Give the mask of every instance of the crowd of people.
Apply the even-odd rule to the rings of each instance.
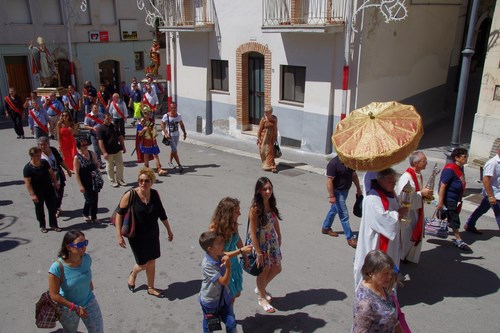
[[[123,170],[123,155],[125,151],[125,125],[131,109],[136,127],[137,162],[145,165],[138,172],[137,187],[126,192],[120,200],[116,221],[117,244],[126,249],[126,242],[120,231],[124,216],[131,206],[136,220],[135,234],[128,242],[136,262],[127,278],[128,289],[133,293],[140,272],[146,271],[147,294],[159,298],[166,296],[155,287],[155,262],[161,256],[158,219],[166,228],[169,242],[173,240],[173,233],[159,193],[151,187],[156,182],[155,170],[159,176],[167,174],[160,162],[154,111],[158,111],[157,91],[151,79],[142,87],[135,77],[130,87],[122,84],[120,94],[107,92],[107,84],[102,84],[98,92],[87,80],[82,97],[70,86],[61,103],[54,93],[43,100],[34,93],[23,102],[12,87],[5,99],[6,113],[12,118],[17,138],[25,138],[22,126],[23,110],[27,108],[30,129],[38,145],[29,149],[30,160],[23,169],[25,185],[35,207],[35,215],[42,233],[48,233],[44,205],[47,209],[50,229],[61,232],[57,219],[62,212],[62,200],[67,179],[73,175],[84,198],[82,214],[87,223],[97,223],[100,171],[105,165],[108,181],[112,187],[126,186]],[[347,244],[355,249],[354,266],[354,284],[356,297],[353,308],[353,332],[411,332],[397,302],[398,269],[401,262],[419,262],[424,232],[423,198],[432,197],[433,191],[425,186],[421,172],[427,167],[427,158],[422,151],[414,151],[409,158],[409,168],[398,178],[393,168],[366,174],[364,192],[356,171],[346,167],[338,157],[332,158],[326,169],[326,186],[330,208],[322,225],[322,234],[338,237],[338,232],[332,230],[333,220],[338,213]],[[238,230],[238,219],[241,214],[239,199],[228,197],[221,199],[206,230],[200,237],[199,244],[206,254],[201,263],[202,284],[198,299],[203,311],[203,330],[209,333],[216,317],[225,323],[227,332],[236,332],[236,321],[233,307],[242,290],[243,266],[251,266],[247,254],[255,254],[255,264],[262,270],[255,279],[257,303],[266,313],[274,313],[273,296],[268,290],[269,285],[281,271],[281,218],[271,180],[265,176],[257,180],[248,216],[248,230],[242,239]],[[81,317],[89,332],[103,332],[103,319],[93,292],[90,257],[85,253],[88,241],[80,230],[65,233],[60,252],[60,259],[49,269],[49,288],[51,296],[63,314],[60,321],[66,331],[75,332]],[[437,208],[447,220],[455,238],[451,243],[461,251],[472,251],[460,236],[460,210],[466,185],[464,171],[469,152],[463,148],[456,148],[451,154],[452,162],[444,166],[439,180]],[[491,207],[500,226],[500,146],[497,155],[485,164],[483,200],[464,226],[466,232],[481,234],[476,227],[477,219]],[[263,170],[276,172],[274,145],[278,136],[278,120],[269,106],[260,122],[257,139]],[[160,121],[161,133],[171,147],[168,164],[172,168],[174,160],[182,173],[183,168],[177,150],[181,130],[185,141],[188,133],[174,102]],[[346,201],[352,183],[356,188],[356,197],[364,195],[361,222],[357,237],[351,229]],[[411,197],[407,205],[402,205],[401,196],[407,186],[411,187]],[[67,283],[80,270],[86,270],[74,282]],[[77,137],[81,128],[89,131],[86,137]],[[81,127],[77,121],[80,113],[85,113]],[[51,140],[57,140],[59,149],[51,146]],[[156,165],[154,171],[149,164],[152,159]],[[244,259],[240,265],[239,254]]]

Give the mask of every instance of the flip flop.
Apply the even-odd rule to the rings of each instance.
[[[47,229],[43,227],[44,228],[40,228],[40,231],[43,233],[48,233],[48,230]]]
[[[267,301],[263,304],[261,303],[265,300],[261,298],[258,298],[258,304],[263,308],[266,313],[274,313],[276,311],[274,307],[270,305]]]
[[[272,300],[273,299],[271,294],[267,292],[266,293],[265,297],[268,302],[271,302]],[[254,290],[255,294],[258,295],[259,295],[259,290],[258,292],[257,286]]]

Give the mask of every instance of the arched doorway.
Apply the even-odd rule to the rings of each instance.
[[[58,59],[57,62],[58,71],[59,77],[60,83],[59,81],[60,86],[67,88],[71,83],[71,79],[70,64],[68,60],[66,59]]]
[[[267,46],[254,42],[250,42],[241,45],[236,51],[236,72],[237,74],[236,81],[237,102],[236,100],[237,126],[244,131],[253,130],[262,116],[264,108],[271,105],[271,53]]]
[[[119,91],[120,77],[120,62],[113,60],[106,60],[99,63],[99,77],[100,83],[104,83],[107,80],[113,85],[114,91]]]

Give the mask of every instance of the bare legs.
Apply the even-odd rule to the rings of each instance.
[[[269,266],[265,266],[262,272],[256,279],[257,291],[258,289],[259,304],[263,307],[266,312],[274,312],[274,308],[271,307],[266,297],[268,294],[266,290],[267,286],[281,271],[281,265],[273,265]]]
[[[172,159],[173,161],[174,159],[179,166],[181,165],[180,162],[177,150],[176,152],[171,152],[170,155],[170,163],[172,163]]]
[[[142,265],[135,264],[133,267],[132,273],[130,274],[128,284],[131,285],[135,285],[135,281],[138,273],[145,270],[146,272],[147,283],[148,293],[157,297],[160,293],[154,288],[155,282],[155,260],[149,260],[146,264]]]
[[[158,154],[154,154],[153,156],[154,162],[155,160],[156,169],[158,173],[160,176],[168,174],[167,173],[167,171],[163,170],[161,167],[161,165]],[[144,154],[144,166],[149,168],[149,155],[151,154]]]

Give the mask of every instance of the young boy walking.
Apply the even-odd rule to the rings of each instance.
[[[207,333],[220,329],[220,321],[224,322],[227,333],[236,333],[236,321],[231,298],[226,289],[230,281],[231,269],[231,263],[228,256],[224,254],[224,243],[221,236],[212,231],[208,231],[201,234],[199,241],[200,245],[206,253],[201,265],[202,277],[202,282],[199,299],[203,312],[203,331]]]

